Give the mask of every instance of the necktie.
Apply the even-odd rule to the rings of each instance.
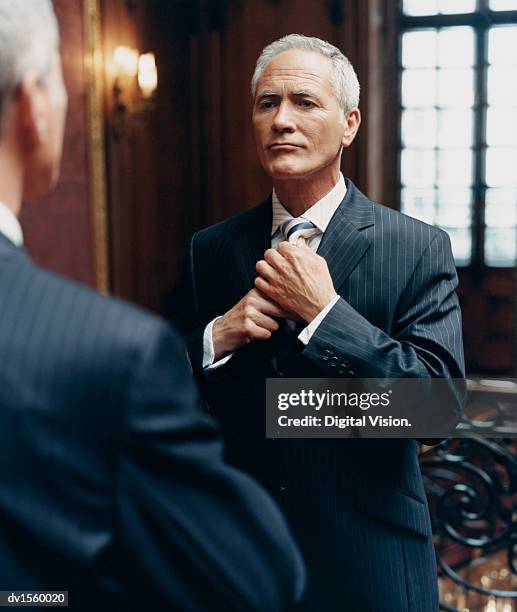
[[[291,357],[299,352],[299,347],[296,340],[299,330],[298,328],[303,328],[304,324],[294,322],[289,320],[284,319],[280,321],[280,327],[278,331],[275,335],[276,349],[273,362],[276,370],[280,372],[283,366]],[[306,239],[306,240],[321,233],[315,224],[302,217],[290,218],[281,223],[280,229],[283,239],[294,245],[300,236]]]
[[[301,217],[293,218],[288,219],[281,224],[281,232],[285,240],[289,241],[291,244],[295,244],[300,236],[306,239],[310,238],[320,233],[320,230],[311,222]]]

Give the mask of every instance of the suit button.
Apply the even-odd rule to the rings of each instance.
[[[285,494],[287,490],[286,486],[282,485],[280,487],[280,492],[281,494]]]
[[[341,375],[342,374],[346,371],[345,370],[342,366],[339,366],[336,370],[337,373]]]
[[[327,349],[322,353],[321,358],[322,360],[327,361],[333,356],[333,352],[331,350]]]
[[[329,365],[332,367],[336,367],[339,363],[339,358],[336,356],[332,356],[329,360]]]
[[[357,374],[357,371],[353,368],[351,368],[347,370],[347,373],[351,375],[353,375]]]

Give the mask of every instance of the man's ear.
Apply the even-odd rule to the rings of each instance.
[[[45,111],[46,106],[44,93],[39,77],[33,72],[28,72],[24,77],[20,83],[17,96],[18,116],[18,124],[20,131],[21,141],[28,150],[31,151],[47,139],[49,130],[47,113]]]
[[[343,148],[346,148],[350,146],[355,138],[361,122],[361,115],[360,110],[356,107],[347,112],[345,116],[345,126],[343,134],[342,143]]]

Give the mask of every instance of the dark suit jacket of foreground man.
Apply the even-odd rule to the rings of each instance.
[[[462,377],[464,372],[460,314],[455,290],[457,278],[448,237],[444,232],[370,201],[347,179],[347,193],[326,230],[318,251],[327,261],[335,288],[341,298],[322,322],[305,348],[299,343],[298,355],[275,369],[276,340],[251,343],[236,353],[226,365],[207,373],[202,373],[203,331],[207,323],[233,306],[254,285],[256,263],[271,244],[271,199],[253,209],[195,234],[189,245],[185,269],[177,289],[174,319],[186,334],[191,362],[204,384],[209,408],[223,423],[230,460],[259,478],[279,501],[299,541],[309,569],[309,589],[302,609],[317,611],[339,610],[368,612],[437,611],[437,577],[428,510],[418,463],[416,442],[409,439],[377,440],[265,440],[265,378],[284,374],[295,377]]]
[[[71,610],[100,611],[280,610],[293,603],[303,587],[304,572],[301,560],[282,517],[270,498],[248,477],[223,463],[220,436],[199,407],[183,346],[166,322],[37,268],[25,252],[0,235],[0,590],[68,590]]]

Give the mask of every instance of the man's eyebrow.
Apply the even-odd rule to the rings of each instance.
[[[318,93],[310,89],[305,89],[303,90],[299,90],[291,92],[291,95],[297,97],[310,97],[314,98],[319,99]]]
[[[259,92],[257,96],[257,99],[268,97],[278,96],[280,94],[276,91],[272,90],[264,90],[260,92]]]
[[[290,96],[299,97],[311,97],[319,100],[319,96],[317,92],[313,90],[309,89],[304,89],[302,90],[297,90],[289,93]],[[277,97],[281,95],[278,91],[272,90],[263,90],[256,95],[258,100],[269,97]]]

